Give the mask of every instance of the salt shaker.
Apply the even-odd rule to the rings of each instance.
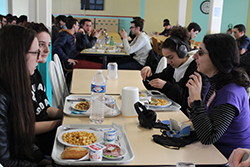
[[[108,66],[108,73],[107,78],[109,79],[113,79],[114,80],[118,79],[118,66],[116,62],[109,62],[107,68]]]

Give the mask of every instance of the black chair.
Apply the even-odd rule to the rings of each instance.
[[[151,69],[152,73],[155,73],[157,66],[159,62],[162,57],[162,56],[157,54],[152,48],[149,52],[148,56],[146,60],[145,66],[149,66]]]

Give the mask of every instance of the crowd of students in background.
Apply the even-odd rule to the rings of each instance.
[[[238,164],[244,152],[249,152],[250,146],[249,141],[250,137],[249,116],[249,98],[247,92],[250,85],[249,75],[250,71],[250,39],[245,35],[246,29],[244,25],[240,24],[234,26],[233,33],[235,40],[232,36],[225,34],[213,34],[205,36],[198,50],[192,51],[190,40],[196,37],[202,28],[196,23],[192,22],[186,27],[176,25],[172,26],[167,18],[163,20],[164,31],[160,35],[169,36],[162,44],[162,56],[166,57],[169,65],[160,73],[156,74],[150,65],[145,64],[152,48],[150,38],[143,29],[145,21],[139,17],[134,17],[131,22],[130,33],[121,28],[120,34],[124,48],[132,56],[115,60],[118,64],[119,69],[128,69],[141,70],[142,81],[147,89],[157,89],[181,105],[182,112],[192,119],[198,138],[203,144],[214,144],[229,161],[230,167]],[[79,54],[82,49],[94,47],[100,35],[101,29],[92,29],[92,21],[84,18],[80,22],[71,16],[60,15],[56,17],[52,16],[52,27],[51,31],[42,23],[27,22],[27,16],[23,15],[18,17],[9,14],[5,16],[0,15],[0,57],[2,64],[0,68],[0,101],[2,105],[0,109],[0,136],[2,144],[0,146],[0,163],[6,166],[51,166],[51,161],[46,159],[45,155],[51,155],[56,129],[61,123],[63,111],[50,106],[40,72],[35,68],[40,63],[45,63],[50,52],[50,45],[52,44],[53,52],[58,54],[65,70],[72,70],[75,65],[82,60],[93,61],[99,63],[97,59],[83,57]],[[245,163],[250,164],[250,157]],[[246,149],[236,149],[240,147]]]
[[[1,15],[0,16],[0,28],[7,24],[12,24],[23,25],[26,21],[27,23],[27,17],[26,15],[22,15],[18,17],[14,15],[13,17],[13,15],[9,13],[10,14],[5,15],[7,16]]]

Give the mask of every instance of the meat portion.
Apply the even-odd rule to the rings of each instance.
[[[103,155],[108,156],[114,156],[115,157],[122,156],[121,151],[121,149],[118,145],[114,144],[106,144],[105,147],[106,145],[106,149],[103,149]]]

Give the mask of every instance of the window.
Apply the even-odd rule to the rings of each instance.
[[[81,0],[81,10],[104,10],[104,0]]]

